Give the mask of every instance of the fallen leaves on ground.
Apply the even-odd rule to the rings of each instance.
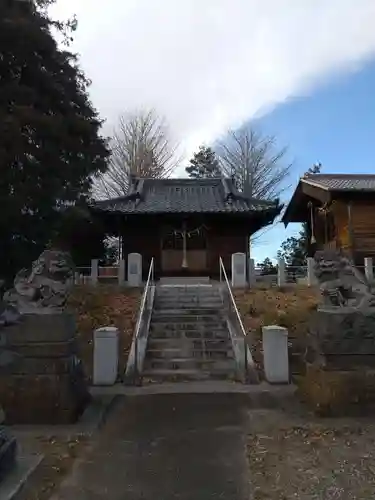
[[[25,486],[17,497],[17,500],[48,500],[64,478],[70,471],[75,459],[84,452],[87,441],[83,436],[77,436],[73,438],[49,437],[17,437],[23,452],[42,454],[43,458],[42,462],[28,480]]]
[[[250,473],[249,479],[254,493],[254,500],[283,500],[295,498],[301,500],[325,499],[330,500],[362,500],[375,498],[375,429],[347,428],[338,429],[311,425],[309,426],[297,426],[286,429],[277,428],[249,436],[247,450]]]
[[[125,368],[139,309],[141,297],[141,290],[108,285],[99,285],[95,287],[87,285],[76,286],[69,300],[69,306],[76,318],[77,328],[77,336],[80,350],[80,354],[84,365],[85,371],[89,379],[92,377],[93,349],[93,333],[95,329],[105,326],[116,326],[120,332],[119,346],[120,350],[119,365],[120,373],[123,373]]]

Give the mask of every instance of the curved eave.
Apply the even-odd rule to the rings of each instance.
[[[261,207],[258,209],[252,210],[214,211],[216,210],[208,211],[183,211],[179,212],[175,211],[160,211],[140,212],[142,211],[127,212],[117,209],[108,209],[92,206],[88,208],[94,213],[109,216],[138,217],[143,217],[161,215],[191,216],[196,215],[205,215],[230,216],[242,218],[244,217],[253,218],[256,216],[268,219],[273,222],[275,218],[279,216],[283,208],[283,205],[275,207]]]

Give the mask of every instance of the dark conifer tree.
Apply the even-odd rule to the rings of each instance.
[[[59,47],[51,32],[51,28],[58,29],[68,43],[76,24],[74,19],[66,24],[51,20],[46,9],[53,0],[0,0],[0,275],[10,275],[21,267],[27,265],[42,251],[61,222],[61,217],[66,207],[84,203],[89,195],[93,176],[106,170],[108,151],[106,141],[100,135],[101,120],[89,100],[87,91],[89,83],[80,69],[75,55],[70,52],[67,45]]]

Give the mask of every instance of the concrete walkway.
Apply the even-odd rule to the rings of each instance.
[[[249,397],[244,394],[161,394],[120,398],[107,423],[86,456],[77,462],[72,474],[63,484],[52,500],[93,500],[105,498],[111,500],[207,500],[211,499],[246,500],[250,497],[245,447],[247,402]]]

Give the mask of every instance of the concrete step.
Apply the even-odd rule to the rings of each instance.
[[[150,325],[150,330],[156,330],[160,331],[167,330],[177,331],[175,330],[188,331],[228,331],[227,326],[225,322],[219,322],[215,321],[209,322],[198,322],[189,321],[191,322],[181,321],[152,321]]]
[[[184,340],[185,339],[193,340],[214,339],[225,339],[229,338],[229,333],[225,330],[202,330],[204,329],[198,330],[199,329],[191,330],[184,330],[177,328],[175,329],[152,329],[149,333],[149,338],[172,338]]]
[[[173,324],[169,323],[165,324],[158,323],[156,324],[151,324],[149,332],[149,336],[160,336],[164,337],[169,336],[185,338],[193,338],[197,337],[201,338],[203,337],[212,338],[216,335],[221,338],[225,337],[229,337],[229,331],[222,325],[200,325],[178,324]]]
[[[206,322],[192,321],[188,322],[184,321],[152,321],[150,325],[150,330],[176,330],[189,331],[193,330],[198,331],[228,331],[227,325],[225,321],[220,322],[218,321]]]
[[[222,316],[222,307],[209,306],[205,306],[193,305],[195,306],[187,305],[185,306],[181,304],[175,307],[168,305],[168,307],[161,307],[156,304],[154,308],[153,314],[157,316],[163,315],[167,315],[172,317],[177,316],[186,316],[190,317],[193,316],[197,317],[204,316],[211,316],[213,317]]]
[[[155,350],[164,351],[167,349],[176,349],[183,350],[188,349],[191,351],[205,349],[206,351],[219,350],[227,351],[232,349],[232,344],[230,338],[217,339],[211,338],[209,339],[205,338],[204,340],[200,339],[199,340],[195,339],[167,338],[157,338],[149,337],[148,341],[147,350]]]
[[[174,296],[166,297],[157,297],[156,295],[154,303],[165,304],[176,303],[176,304],[180,303],[187,304],[208,304],[212,303],[216,305],[222,305],[223,303],[220,297],[178,297]]]
[[[156,322],[167,323],[186,323],[193,324],[200,323],[204,324],[210,323],[225,324],[225,320],[223,316],[218,312],[215,314],[186,314],[180,311],[175,314],[163,311],[157,311],[157,310],[152,313],[151,321],[154,323]]]
[[[202,294],[190,293],[172,293],[164,294],[156,293],[155,299],[165,300],[169,300],[173,299],[178,300],[221,300],[221,294],[209,293]]]
[[[190,296],[195,295],[204,296],[211,295],[216,296],[220,295],[220,289],[217,287],[213,287],[205,286],[207,287],[195,286],[196,287],[189,286],[191,287],[156,287],[156,294],[159,295]]]
[[[197,369],[182,369],[178,370],[164,369],[148,369],[143,371],[142,376],[151,380],[176,381],[197,380],[222,379],[234,378],[234,373],[229,374],[225,372],[213,372],[205,371]]]
[[[204,277],[185,277],[164,277],[160,278],[159,283],[161,288],[167,287],[173,285],[174,287],[187,286],[185,285],[194,286],[200,286],[198,285],[210,286],[210,279],[208,276]]]
[[[227,348],[211,348],[206,349],[201,347],[197,348],[184,349],[183,347],[166,347],[162,349],[157,349],[150,347],[152,348],[148,348],[146,354],[146,359],[150,358],[153,359],[169,359],[190,357],[194,359],[224,359],[233,359],[234,355],[231,346]]]
[[[219,360],[215,359],[184,358],[178,357],[176,358],[149,358],[145,360],[144,367],[144,371],[155,370],[172,370],[176,371],[178,370],[197,369],[210,372],[230,373],[236,370],[236,364],[234,359]]]
[[[156,292],[155,298],[163,298],[167,299],[171,298],[186,299],[192,300],[197,299],[221,299],[221,296],[219,292],[214,292],[210,291],[206,292],[198,292],[191,290],[192,291],[186,290],[180,291],[176,291],[160,292],[158,289]]]
[[[154,308],[157,309],[175,310],[176,309],[211,309],[216,310],[220,309],[224,306],[221,301],[212,301],[214,300],[206,301],[179,301],[175,299],[167,300],[156,300],[154,303]]]

